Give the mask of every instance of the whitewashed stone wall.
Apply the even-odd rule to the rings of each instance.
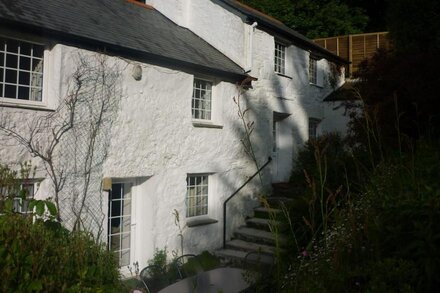
[[[347,119],[341,106],[335,110],[333,106],[322,101],[333,89],[329,83],[330,65],[327,60],[322,59],[317,62],[317,85],[311,85],[308,80],[309,52],[290,43],[286,39],[286,77],[274,73],[274,50],[276,37],[264,31],[259,27],[252,29],[251,24],[245,23],[245,16],[235,11],[216,0],[185,0],[180,3],[187,9],[173,9],[161,0],[151,0],[148,2],[164,14],[177,22],[184,19],[180,24],[190,29],[245,69],[250,69],[249,75],[259,79],[253,82],[253,89],[247,91],[245,98],[248,102],[253,114],[253,119],[256,123],[256,131],[254,139],[261,160],[271,154],[276,158],[272,166],[272,176],[275,181],[284,181],[288,179],[292,167],[291,163],[299,150],[308,139],[308,118],[315,118],[321,120],[318,129],[318,134],[329,132],[339,132],[345,135]],[[290,115],[279,123],[278,148],[278,154],[272,153],[272,128],[273,112]],[[337,77],[337,87],[343,83],[344,75]]]
[[[138,261],[140,266],[145,266],[152,257],[155,249],[167,248],[170,252],[180,249],[179,231],[174,222],[173,210],[179,211],[182,228],[187,224],[185,215],[186,176],[191,173],[211,173],[209,185],[209,217],[219,222],[209,225],[184,228],[184,252],[198,253],[203,250],[219,248],[222,244],[222,202],[233,192],[256,170],[245,153],[240,142],[242,130],[233,99],[239,93],[234,83],[222,81],[214,77],[202,76],[216,81],[213,90],[213,106],[215,122],[219,128],[194,127],[191,116],[191,101],[194,75],[170,69],[108,56],[109,63],[117,63],[121,69],[121,84],[123,95],[111,132],[107,138],[110,143],[107,160],[104,165],[96,170],[93,179],[93,191],[88,200],[90,214],[89,223],[98,224],[94,217],[106,217],[108,210],[108,194],[99,190],[102,177],[109,177],[116,181],[132,182],[132,216],[131,263]],[[76,56],[93,54],[87,51],[63,45],[54,45],[45,61],[52,66],[61,70],[46,73],[44,78],[53,89],[43,96],[55,107],[67,90],[69,80],[76,67]],[[244,223],[244,215],[249,214],[256,201],[246,201],[248,197],[256,198],[255,187],[259,181],[255,181],[242,191],[239,197],[228,204],[228,223],[232,228]],[[1,146],[2,162],[11,163],[30,158],[24,149],[17,146]],[[27,115],[38,115],[38,111],[18,107],[1,109],[11,113],[11,119],[18,123]],[[72,199],[70,195],[75,184],[66,184],[62,197],[62,208],[67,210]],[[38,198],[51,196],[50,180],[43,180]],[[143,78],[137,82],[132,75],[135,65],[141,65]],[[41,163],[35,159],[33,164],[40,170],[39,177],[45,176]],[[64,224],[69,227],[73,224],[63,210]],[[105,239],[107,224],[105,219],[103,226]],[[89,225],[89,229],[93,231],[95,227]],[[67,152],[67,148],[60,151]]]
[[[168,251],[180,249],[180,241],[172,212],[178,210],[183,228],[186,224],[185,211],[186,175],[192,173],[211,173],[209,185],[209,217],[218,220],[218,223],[184,229],[184,253],[196,253],[206,250],[218,248],[222,245],[222,203],[233,192],[255,171],[255,167],[244,151],[240,141],[242,137],[242,127],[232,98],[238,94],[235,84],[207,76],[199,76],[214,80],[213,97],[214,123],[222,128],[195,127],[191,118],[191,100],[194,75],[162,67],[109,57],[114,62],[121,66],[123,98],[108,138],[110,142],[107,161],[94,178],[96,184],[105,176],[117,181],[131,182],[133,199],[132,216],[131,263],[138,261],[141,267],[145,266],[156,250],[167,247]],[[252,69],[250,75],[259,79],[253,82],[253,88],[246,91],[240,100],[250,108],[250,119],[256,123],[252,139],[261,166],[273,154],[272,126],[274,111],[282,115],[283,119],[279,122],[277,136],[277,152],[270,169],[264,172],[263,185],[268,188],[271,181],[283,181],[288,179],[295,156],[308,138],[308,117],[323,119],[318,131],[344,130],[344,121],[340,110],[335,111],[321,100],[332,90],[328,81],[329,65],[325,59],[318,61],[318,79],[321,86],[310,85],[308,81],[309,52],[292,45],[288,46],[286,61],[288,77],[274,74],[274,37],[258,28],[251,34],[250,25],[244,23],[243,18],[220,6],[218,2],[205,0],[168,1],[150,0],[156,8],[177,23],[189,28],[243,67],[250,65],[247,58],[252,55]],[[87,51],[62,45],[55,45],[45,56],[50,68],[45,74],[45,98],[53,107],[66,89],[67,81],[75,66],[73,55]],[[251,208],[257,204],[256,200],[249,201],[249,197],[255,198],[261,190],[257,178],[229,204],[228,233],[244,222],[244,216],[251,214]],[[1,160],[10,163],[27,158],[25,152],[16,147],[2,146],[0,150]],[[109,196],[98,187],[92,201],[98,205],[106,216]],[[24,115],[35,115],[35,111],[16,108],[2,108],[2,111],[14,111],[16,121],[22,120]],[[136,81],[131,75],[136,64],[142,67],[142,80]],[[46,194],[51,193],[45,180]],[[252,35],[252,52],[249,39]]]

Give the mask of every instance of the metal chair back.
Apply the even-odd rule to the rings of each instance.
[[[179,278],[182,279],[203,271],[203,267],[202,266],[198,261],[195,254],[186,254],[176,258],[175,263],[176,268],[178,275]]]

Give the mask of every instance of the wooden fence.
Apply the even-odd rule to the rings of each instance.
[[[388,37],[388,32],[377,32],[373,33],[356,34],[341,36],[315,39],[314,42],[341,57],[351,62],[346,69],[346,77],[351,77],[353,73],[357,71],[359,64],[366,58],[370,58],[376,51],[379,48],[390,49],[390,43]]]

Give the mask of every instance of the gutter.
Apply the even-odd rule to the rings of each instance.
[[[258,23],[255,21],[250,25],[249,38],[249,47],[247,57],[247,64],[248,66],[244,69],[245,71],[245,73],[250,73],[248,72],[252,71],[253,65],[253,60],[252,56],[253,52],[253,39],[256,26],[257,28]]]

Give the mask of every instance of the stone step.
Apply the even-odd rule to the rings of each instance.
[[[271,265],[274,263],[274,259],[271,255],[261,254],[254,253],[249,255],[246,259],[248,252],[244,251],[237,250],[231,249],[220,249],[215,252],[216,256],[220,258],[225,259],[235,264],[240,264],[242,265],[248,263],[259,263],[267,265]]]
[[[276,240],[274,234],[268,231],[266,231],[258,229],[246,227],[241,227],[235,231],[234,234],[235,238],[250,242],[275,246],[276,244]],[[279,236],[280,247],[281,246],[287,243],[286,242],[284,238],[280,235]]]
[[[271,231],[271,228],[277,227],[278,229],[281,225],[281,222],[274,220],[267,219],[263,218],[250,218],[246,220],[246,224],[248,227],[260,229],[262,230]]]
[[[257,252],[261,252],[261,253],[273,255],[276,251],[276,247],[268,245],[260,244],[252,242],[248,242],[240,239],[234,239],[232,240],[227,242],[226,244],[226,248],[230,249],[243,251],[250,252],[252,251]]]
[[[276,183],[272,184],[273,189],[272,195],[288,198],[292,198],[299,193],[301,193],[303,190],[297,186],[287,182],[283,183]]]
[[[282,210],[278,209],[262,207],[259,207],[254,209],[254,216],[257,218],[263,218],[267,219],[272,218],[276,218],[282,215]]]
[[[271,208],[281,209],[285,207],[287,207],[287,209],[292,202],[293,202],[293,198],[289,198],[282,196],[269,196],[271,197],[267,197],[266,200]]]

